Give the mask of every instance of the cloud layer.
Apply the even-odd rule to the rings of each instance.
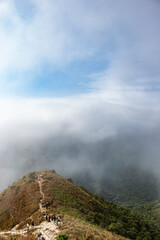
[[[133,164],[158,172],[160,167],[158,158],[159,154],[159,131],[159,109],[153,107],[147,109],[135,108],[99,100],[98,96],[94,100],[83,96],[63,99],[14,99],[1,101],[0,108],[1,113],[0,128],[0,137],[1,189],[19,176],[31,171],[39,169],[49,169],[53,168],[63,175],[69,176],[85,170],[92,172],[97,172],[96,178],[103,175],[105,168],[112,163],[118,168],[120,165]],[[5,173],[8,177],[4,178]]]

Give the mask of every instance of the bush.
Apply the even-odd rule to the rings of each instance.
[[[68,236],[64,234],[61,234],[57,236],[56,239],[59,240],[68,240]]]
[[[33,172],[29,174],[29,178],[32,179],[36,180],[35,179],[35,172]]]
[[[74,183],[74,181],[70,178],[67,179],[67,180],[72,183]]]

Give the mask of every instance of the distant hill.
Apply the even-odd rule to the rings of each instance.
[[[103,197],[105,199],[121,205],[134,210],[139,204],[143,204],[158,200],[160,191],[160,181],[151,171],[142,169],[138,166],[134,165],[123,165],[117,169],[113,167],[108,174],[106,168],[106,175],[103,175],[99,181],[96,175],[95,177],[88,171],[84,172],[78,175],[72,177],[78,185],[83,185],[92,192],[98,195]]]
[[[0,227],[1,231],[12,229],[17,225],[17,229],[23,229],[28,221],[32,218],[37,226],[44,220],[44,211],[45,211],[49,214],[55,214],[61,216],[63,224],[60,230],[60,232],[69,236],[69,239],[109,239],[107,240],[116,239],[123,239],[127,238],[139,240],[141,239],[148,240],[160,239],[160,231],[152,224],[136,215],[131,211],[117,205],[111,202],[105,202],[102,198],[92,194],[85,189],[75,185],[71,179],[66,179],[58,175],[53,171],[42,171],[28,174],[13,184],[0,194]],[[44,195],[43,199],[38,179],[36,178],[41,178],[41,187]],[[45,203],[49,201],[49,208],[45,210]]]
[[[123,167],[118,169],[110,169],[110,174],[103,175],[100,180],[95,180],[98,178],[93,176],[90,172],[84,172],[79,175],[73,176],[73,178],[78,185],[84,186],[88,189],[95,194],[102,197],[106,200],[112,201],[115,203],[132,210],[146,219],[151,220],[160,228],[160,180],[155,175],[152,171],[146,170],[139,167],[135,165],[129,165]]]

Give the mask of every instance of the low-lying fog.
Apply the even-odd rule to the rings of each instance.
[[[44,169],[55,169],[58,173],[67,177],[71,177],[89,170],[90,174],[97,180],[101,180],[105,174],[114,177],[114,171],[130,164],[153,172],[159,175],[160,165],[159,157],[160,151],[159,145],[160,141],[159,108],[153,105],[135,106],[114,103],[86,96],[80,96],[63,99],[19,99],[1,100],[0,109],[1,109],[0,130],[0,162],[1,166],[0,173],[0,190],[4,189],[11,183],[28,172]]]

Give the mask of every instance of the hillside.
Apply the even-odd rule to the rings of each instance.
[[[139,205],[135,210],[137,213],[141,215],[147,219],[152,220],[152,222],[159,227],[160,225],[160,200],[156,200],[158,201],[153,201],[148,203]]]
[[[137,166],[129,165],[124,167],[113,172],[113,177],[111,179],[110,175],[103,176],[103,178],[98,181],[88,172],[84,173],[80,175],[74,176],[73,177],[78,185],[83,185],[92,192],[99,196],[101,196],[106,200],[112,201],[117,204],[130,209],[142,216],[146,219],[151,220],[160,228],[160,185],[160,181],[158,177],[151,171],[142,169]],[[113,169],[109,171],[111,171],[112,173]]]
[[[107,174],[102,176],[99,180],[96,180],[96,177],[92,175],[89,171],[85,172],[85,171],[79,175],[73,176],[73,178],[78,185],[82,185],[97,195],[101,196],[108,201],[112,201],[117,204],[133,209],[138,205],[143,203],[150,202],[158,200],[160,191],[159,182],[158,178],[151,172],[147,170],[142,169],[138,166],[128,165],[126,166],[122,165],[122,167],[117,169],[115,168],[109,168],[110,172],[108,174],[108,169],[105,170]]]
[[[59,233],[67,234],[70,239],[107,239],[126,239],[122,237],[127,237],[131,239],[144,239],[148,240],[153,239],[160,239],[160,233],[157,228],[139,217],[129,210],[125,209],[110,202],[106,202],[101,198],[90,193],[86,190],[75,185],[71,179],[66,179],[58,175],[53,171],[40,171],[42,172],[31,173],[14,183],[0,195],[0,227],[1,231],[7,231],[5,230],[15,229],[15,224],[17,230],[25,229],[27,222],[34,220],[36,226],[41,226],[44,222],[44,213],[54,214],[62,219],[63,224],[59,230],[53,229]],[[45,202],[49,202],[49,207],[46,211],[45,206]],[[32,232],[32,238],[37,240]],[[112,232],[121,236],[113,235]]]

